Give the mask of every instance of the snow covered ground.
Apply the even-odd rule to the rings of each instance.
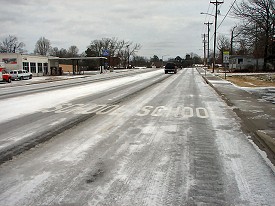
[[[46,92],[38,93],[30,95],[24,96],[20,96],[8,99],[0,100],[0,104],[3,105],[0,109],[1,116],[0,117],[0,123],[2,123],[16,118],[22,116],[34,113],[40,111],[47,108],[54,107],[60,104],[65,103],[86,95],[95,94],[107,90],[111,88],[115,88],[122,85],[140,81],[154,76],[163,73],[163,70],[158,70],[150,72],[143,73],[132,76],[115,79],[110,80],[102,82],[99,82],[88,84],[81,86],[72,87],[67,89],[63,89]]]
[[[275,104],[275,87],[254,87],[248,88],[250,87],[247,87],[243,88],[243,89],[250,93],[255,95],[259,97],[259,99],[261,99],[265,101],[270,102],[274,104]]]

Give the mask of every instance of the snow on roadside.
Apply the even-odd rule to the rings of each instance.
[[[244,90],[249,93],[257,96],[264,101],[267,101],[272,103],[275,104],[275,87],[255,87],[254,88],[252,83],[251,85],[252,87],[242,87],[237,85],[232,82],[225,80],[209,80],[209,82],[211,82],[213,84],[217,83],[218,84],[224,84],[229,83],[240,89]],[[245,76],[245,73],[244,74]]]
[[[275,104],[275,87],[256,87],[258,88],[252,87],[240,87],[244,90],[250,93],[251,94],[255,94],[261,98],[262,99],[266,101],[271,102],[274,104]]]
[[[132,76],[120,78],[88,84],[85,85],[51,91],[22,96],[1,100],[0,99],[0,103],[2,106],[0,109],[1,116],[0,117],[0,123],[6,122],[19,117],[41,111],[44,109],[54,107],[60,104],[68,102],[78,98],[93,94],[99,93],[104,91],[118,87],[122,85],[126,85],[130,83],[137,82],[154,76],[163,73],[163,69],[155,71],[139,74]]]

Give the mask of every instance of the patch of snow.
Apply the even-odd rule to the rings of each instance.
[[[53,126],[59,124],[62,122],[63,122],[68,118],[61,118],[60,120],[56,121],[55,121],[48,125]]]
[[[210,83],[215,84],[230,84],[232,83],[224,80],[208,80]]]
[[[256,85],[250,82],[243,82],[252,86],[256,86]]]

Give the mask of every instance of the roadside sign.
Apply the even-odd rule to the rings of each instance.
[[[105,56],[109,56],[109,50],[105,49],[105,51],[104,49],[102,55]]]
[[[223,54],[223,63],[225,64],[229,64],[229,51],[224,51]]]

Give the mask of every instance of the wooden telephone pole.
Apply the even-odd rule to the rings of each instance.
[[[203,34],[203,43],[204,47],[203,45],[204,57],[204,66],[206,66],[206,34]]]
[[[217,20],[218,10],[218,6],[223,3],[225,2],[221,1],[223,2],[216,0],[214,1],[210,1],[210,3],[214,4],[216,8],[215,15],[215,24],[214,39],[214,55],[213,64],[213,68],[212,72],[214,73],[215,63],[216,65],[216,41],[217,25]]]
[[[214,24],[212,23],[208,22],[203,24],[207,25],[208,29],[208,35],[207,33],[208,40],[207,43],[208,41],[207,50],[207,63],[209,67],[210,59],[210,25]]]

